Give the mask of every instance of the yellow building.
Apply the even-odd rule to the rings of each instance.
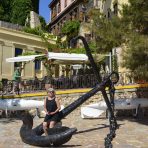
[[[8,63],[6,62],[6,58],[16,57],[17,56],[22,54],[23,53],[32,51],[37,53],[41,53],[45,52],[46,47],[44,42],[43,41],[39,36],[31,34],[16,30],[12,29],[9,29],[12,27],[0,27],[0,69],[0,81],[3,77],[4,78],[11,80],[12,80],[13,75],[16,64],[14,63]],[[38,78],[42,78],[45,74],[46,76],[46,71],[42,63],[30,62],[26,64],[25,68],[22,72],[22,78],[25,79],[34,78],[35,74],[36,74]],[[50,40],[50,44],[51,43],[55,44],[55,40]]]

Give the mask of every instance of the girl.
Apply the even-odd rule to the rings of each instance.
[[[49,88],[47,91],[48,96],[46,98],[45,96],[44,103],[44,109],[46,113],[46,115],[44,119],[43,126],[44,131],[46,136],[48,135],[47,130],[48,126],[50,127],[48,128],[53,128],[55,126],[56,122],[60,121],[58,120],[59,118],[59,110],[61,109],[59,101],[55,96],[55,92],[53,88]]]

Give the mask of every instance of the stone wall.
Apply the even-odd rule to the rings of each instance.
[[[130,99],[135,98],[147,98],[148,100],[148,88],[141,88],[139,89],[128,89],[116,90],[115,95],[115,99],[121,98],[126,99],[126,98]],[[63,106],[65,107],[69,105],[81,97],[81,96],[87,94],[85,93],[75,93],[71,94],[61,94],[56,96],[59,98],[61,105],[65,105]],[[80,115],[80,108],[83,106],[88,105],[92,103],[96,103],[102,100],[104,100],[103,96],[102,96],[101,92],[98,92],[98,93],[91,97],[85,102],[76,109],[75,111],[79,112]],[[120,111],[115,111],[116,116],[132,116],[137,112],[134,110],[118,110]],[[147,117],[148,113],[148,107],[146,108],[141,108],[140,115],[142,117],[146,115]],[[44,100],[45,96],[36,96],[34,97],[27,97],[24,99],[31,99],[40,100]],[[36,114],[36,110],[32,110],[31,113],[35,115]],[[43,116],[45,115],[43,112]],[[22,99],[21,97],[20,99]],[[103,115],[104,117],[104,114]]]
[[[122,99],[126,98],[130,99],[135,98],[148,98],[148,88],[144,88],[140,89],[128,89],[116,90],[115,95],[115,99],[124,98]],[[80,97],[86,93],[76,93],[74,94],[70,94],[56,95],[59,97],[62,104],[67,106],[69,104],[76,100]],[[83,105],[87,105],[91,103],[97,103],[99,101],[104,100],[103,96],[102,96],[101,92],[99,92],[90,98],[85,102],[84,103]]]
[[[116,90],[115,93],[115,99],[124,98],[122,99],[126,98],[130,99],[135,98],[148,98],[148,88],[142,88],[138,89],[128,89]],[[59,99],[62,105],[66,106],[65,107],[79,98],[83,95],[87,93],[74,93],[72,94],[61,94],[56,96],[59,98]],[[97,103],[99,101],[104,100],[103,96],[102,96],[101,92],[99,92],[93,96],[87,100],[87,101],[82,104],[83,105],[87,105],[91,103]],[[45,96],[37,96],[35,97],[29,97],[25,99],[30,99],[43,100]]]

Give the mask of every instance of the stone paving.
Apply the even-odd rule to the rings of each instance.
[[[109,132],[108,121],[104,116],[100,119],[83,119],[80,117],[80,113],[78,109],[69,115],[64,119],[62,121],[63,125],[70,127],[77,127],[78,131],[77,132],[71,139],[71,140],[62,146],[60,147],[81,148],[104,148],[104,139]],[[146,117],[140,120],[137,120],[132,117],[127,117],[121,118],[118,117],[117,121],[119,125],[120,125],[118,130],[116,132],[116,136],[113,140],[112,143],[114,148],[148,148],[148,117]],[[32,148],[36,146],[31,146],[27,144],[23,143],[19,135],[19,131],[22,124],[21,120],[9,118],[10,119],[2,118],[0,120],[0,148],[14,148],[12,147],[21,148]],[[35,127],[40,124],[43,120],[43,118],[39,118],[41,119],[34,119],[34,127]]]

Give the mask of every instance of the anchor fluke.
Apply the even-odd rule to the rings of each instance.
[[[23,120],[22,118],[23,124],[20,130],[20,136],[23,142],[31,145],[44,147],[48,147],[53,145],[55,146],[59,146],[69,141],[74,133],[75,133],[77,129],[75,128],[61,127],[54,128],[50,129],[48,129],[48,136],[45,136],[37,135],[35,131],[33,129],[32,131],[33,123],[33,119],[31,115],[30,114],[26,114],[25,116],[24,114]]]

